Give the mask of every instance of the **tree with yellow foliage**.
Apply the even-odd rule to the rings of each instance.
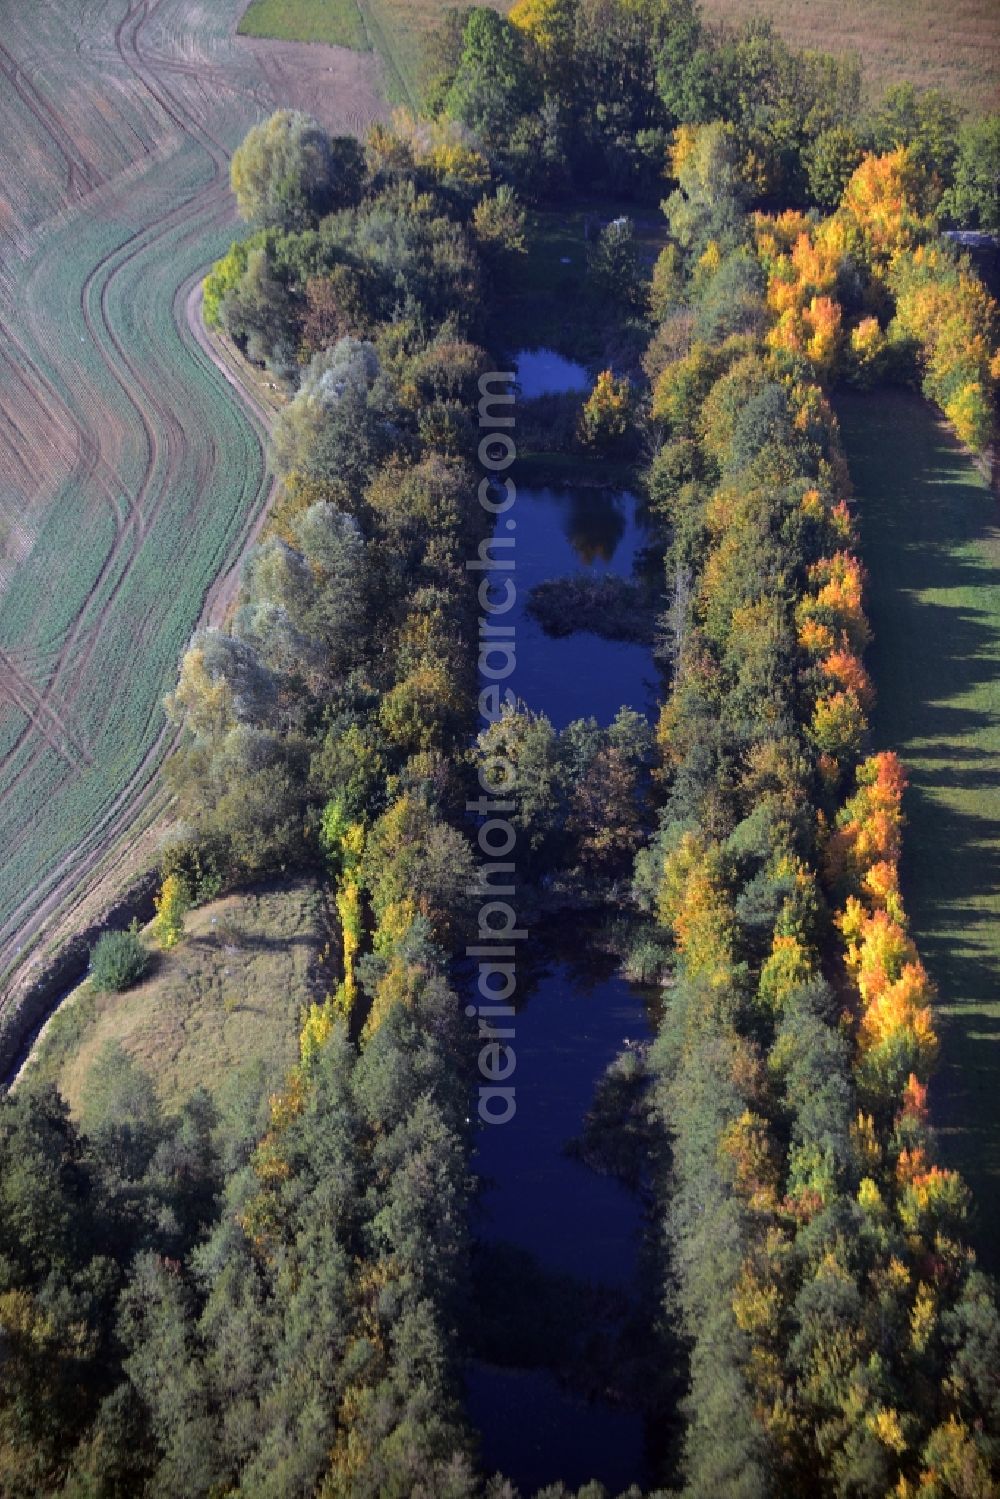
[[[604,370],[598,375],[596,383],[581,412],[578,431],[583,446],[601,453],[611,453],[622,448],[630,434],[632,399],[630,382],[626,377],[616,378],[611,370]]]
[[[517,0],[507,15],[509,20],[527,40],[529,51],[548,90],[558,92],[564,89],[572,78],[574,58],[574,39],[577,5],[575,0]]]
[[[875,276],[884,277],[898,253],[912,248],[936,234],[934,220],[921,209],[924,182],[917,162],[905,146],[881,156],[867,155],[851,176],[843,195],[840,214],[860,236],[860,248],[868,267]]]
[[[177,945],[184,933],[184,918],[191,905],[190,891],[180,874],[172,873],[163,880],[160,891],[155,901],[156,914],[153,925],[154,936],[162,949],[168,950]]]
[[[911,253],[899,254],[889,277],[896,303],[895,317],[889,331],[892,339],[917,342],[925,394],[943,410],[961,440],[973,449],[983,450],[992,439],[996,396],[1000,377],[1000,315],[996,304],[977,275],[942,246],[918,245]]]

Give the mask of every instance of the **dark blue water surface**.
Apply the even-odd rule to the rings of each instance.
[[[479,1239],[487,1261],[506,1244],[531,1255],[541,1270],[629,1293],[635,1282],[641,1222],[638,1199],[618,1181],[594,1171],[566,1152],[566,1144],[580,1135],[597,1083],[625,1041],[649,1037],[650,1025],[641,991],[583,959],[570,964],[558,954],[560,933],[549,918],[530,929],[525,965],[531,973],[514,1020],[516,1114],[507,1124],[481,1128],[475,1165],[485,1184]],[[606,641],[589,632],[549,638],[524,610],[530,588],[541,581],[582,572],[630,577],[644,538],[634,496],[626,492],[578,487],[518,487],[517,501],[498,524],[497,535],[514,534],[516,605],[503,619],[515,626],[516,670],[509,682],[517,696],[560,728],[576,718],[592,716],[608,724],[622,705],[647,712],[652,704],[654,673],[650,652],[642,645]],[[527,1495],[560,1478],[575,1487],[596,1478],[614,1492],[647,1480],[642,1418],[635,1412],[572,1394],[546,1369],[522,1370],[473,1363],[467,1374],[469,1416],[482,1435],[484,1467],[507,1475]],[[585,369],[542,349],[518,358],[518,385],[523,396],[587,387]]]
[[[642,1421],[639,1415],[598,1402],[586,1402],[568,1395],[545,1371],[509,1370],[472,1366],[467,1374],[466,1395],[470,1418],[481,1435],[481,1462],[486,1473],[502,1472],[515,1480],[524,1496],[560,1480],[577,1490],[597,1475],[613,1495],[641,1479]]]
[[[517,1113],[507,1124],[483,1129],[477,1141],[476,1173],[486,1180],[483,1233],[486,1242],[496,1238],[531,1252],[546,1270],[569,1273],[584,1281],[627,1288],[634,1278],[640,1212],[637,1197],[614,1177],[597,1173],[565,1151],[566,1143],[580,1134],[584,1118],[593,1101],[595,1084],[622,1047],[623,1040],[649,1035],[644,999],[636,988],[618,977],[598,979],[558,961],[536,984],[514,1021]],[[535,931],[529,940],[544,940],[545,933]]]
[[[541,348],[534,350],[524,350],[516,357],[517,383],[521,397],[528,399],[543,395],[586,390],[591,386],[587,371],[583,365],[565,358],[551,350]]]
[[[558,729],[577,718],[592,717],[608,725],[622,705],[647,713],[652,702],[654,675],[650,652],[645,645],[607,640],[587,631],[553,638],[526,612],[529,591],[541,582],[573,574],[632,576],[637,555],[646,538],[637,518],[637,501],[631,493],[606,489],[520,488],[509,516],[515,521],[514,578],[518,596],[516,605],[503,619],[516,627],[516,670],[509,685],[534,710],[544,712]]]

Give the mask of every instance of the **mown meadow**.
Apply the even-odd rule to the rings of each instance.
[[[160,954],[149,930],[142,939],[152,953],[151,970],[140,985],[124,994],[96,993],[86,980],[55,1015],[31,1060],[32,1085],[54,1081],[78,1117],[109,1052],[121,1049],[146,1073],[162,1107],[176,1111],[201,1087],[217,1099],[237,1095],[241,1084],[259,1069],[273,1089],[279,1085],[296,1058],[300,1012],[323,982],[330,931],[329,915],[322,892],[310,880],[295,880],[282,887],[266,885],[206,903],[187,918],[184,944]]]
[[[329,44],[360,50],[370,50],[372,44],[365,27],[364,17],[358,0],[252,0],[239,22],[239,33],[248,36]]]

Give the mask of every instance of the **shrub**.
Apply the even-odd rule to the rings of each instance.
[[[156,915],[154,926],[157,941],[165,951],[177,944],[183,935],[185,915],[191,904],[190,894],[183,878],[177,874],[169,874],[163,881],[160,892],[156,899]]]
[[[526,234],[527,215],[512,188],[506,184],[501,186],[493,197],[484,196],[475,208],[473,215],[473,226],[476,239],[480,247],[496,268],[502,267],[527,253]]]
[[[131,988],[141,980],[149,966],[150,956],[133,924],[129,930],[104,932],[90,952],[90,981],[95,990],[103,992],[120,992]]]
[[[630,434],[632,407],[630,383],[626,377],[617,379],[609,369],[598,374],[597,381],[582,410],[578,430],[579,439],[584,447],[605,454],[621,449]]]
[[[643,984],[653,984],[662,980],[668,970],[670,955],[667,945],[651,936],[644,935],[636,938],[629,944],[622,960],[622,967],[626,977],[633,982]]]
[[[638,309],[648,302],[648,294],[639,260],[632,221],[623,216],[616,219],[603,228],[598,239],[590,248],[588,255],[588,277],[592,291],[599,302],[627,308]]]

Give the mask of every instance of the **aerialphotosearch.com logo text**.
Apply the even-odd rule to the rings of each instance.
[[[467,955],[477,962],[477,1002],[466,1007],[466,1014],[479,1019],[479,1116],[486,1124],[506,1124],[516,1113],[514,1029],[516,980],[516,944],[528,935],[518,924],[514,904],[516,831],[508,815],[515,810],[516,778],[514,764],[505,756],[497,754],[481,759],[479,773],[480,797],[466,805],[469,813],[479,816],[478,845],[483,858],[473,895],[479,896],[478,940],[467,948]],[[507,620],[515,604],[515,485],[507,473],[515,459],[513,371],[484,373],[479,382],[479,462],[485,473],[478,487],[479,503],[493,520],[493,534],[480,543],[477,558],[466,561],[468,571],[482,574],[477,593],[480,611],[478,665],[482,684],[478,703],[480,716],[488,726],[500,719],[504,706],[514,706],[516,694],[505,684],[516,668],[515,625]]]

